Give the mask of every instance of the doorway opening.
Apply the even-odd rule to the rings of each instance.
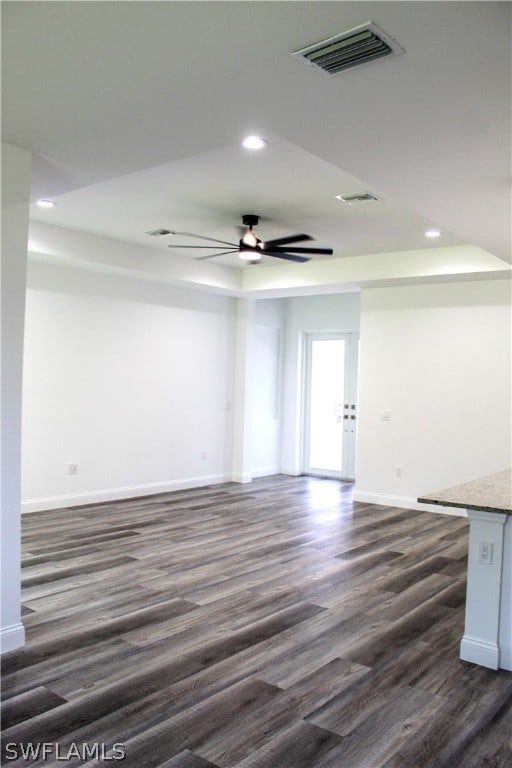
[[[302,439],[303,448],[302,470],[305,474],[349,480],[355,480],[355,466],[357,431],[357,388],[359,333],[313,333],[305,335],[304,397]]]

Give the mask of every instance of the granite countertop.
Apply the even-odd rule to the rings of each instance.
[[[418,502],[437,504],[450,507],[499,512],[512,515],[512,469],[507,469],[497,473],[479,478],[472,481],[422,496],[418,498]]]

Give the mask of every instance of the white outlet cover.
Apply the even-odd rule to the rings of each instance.
[[[491,565],[493,560],[493,543],[489,542],[481,541],[478,548],[478,562],[484,564]]]

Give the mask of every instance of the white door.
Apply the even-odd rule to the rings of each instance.
[[[303,427],[303,471],[308,474],[349,479],[354,479],[357,429],[357,381],[358,359],[358,333],[340,333],[336,334],[307,334],[305,341],[305,393]]]

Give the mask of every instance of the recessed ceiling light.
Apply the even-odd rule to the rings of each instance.
[[[437,238],[441,236],[441,232],[439,230],[435,229],[430,229],[425,232],[425,236],[429,238]]]
[[[45,199],[40,199],[36,202],[38,206],[44,208],[52,208],[56,206],[56,204],[54,201]]]
[[[255,135],[251,135],[243,139],[242,144],[245,148],[255,150],[261,149],[269,143],[264,139]]]

